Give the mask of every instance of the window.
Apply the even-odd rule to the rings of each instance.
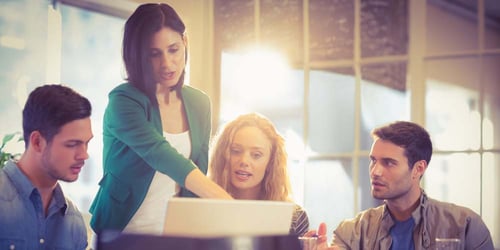
[[[2,98],[0,98],[0,111],[2,114],[2,121],[0,124],[0,131],[2,135],[15,132],[22,132],[22,110],[26,99],[30,90],[47,80],[47,68],[46,64],[48,57],[45,52],[47,47],[47,35],[48,31],[47,24],[49,9],[49,5],[43,1],[35,1],[21,0],[3,2],[0,11],[0,54],[2,55],[0,61],[0,90],[2,94]],[[24,142],[17,145],[10,144],[15,152],[22,152],[24,149]],[[46,20],[42,22],[39,20]]]
[[[295,200],[306,208],[313,228],[323,220],[331,227],[362,210],[381,203],[371,198],[368,171],[368,154],[372,141],[369,134],[374,127],[396,120],[412,120],[425,126],[431,134],[435,147],[434,155],[423,181],[423,186],[431,197],[470,207],[481,215],[492,233],[496,245],[500,244],[499,201],[500,186],[494,181],[500,177],[499,163],[500,153],[499,143],[500,77],[498,73],[500,48],[500,10],[493,0],[467,1],[378,1],[294,0],[290,1],[250,0],[242,1],[214,0],[215,57],[220,61],[220,103],[215,103],[216,110],[220,106],[220,123],[237,114],[252,111],[260,112],[269,117],[284,135],[292,129],[292,158],[290,167],[294,172],[292,179]],[[256,45],[278,53],[286,58],[290,79],[285,84],[270,82],[260,89],[261,84],[272,74],[267,71],[253,71],[254,82],[247,84],[248,75],[236,73],[232,65],[242,65],[244,58],[237,56],[250,47]],[[249,87],[242,84],[257,85],[258,92],[241,91]],[[270,103],[264,96],[273,93],[275,101]],[[425,19],[427,26],[419,25]],[[466,191],[474,195],[463,195]]]
[[[72,199],[82,212],[86,213],[98,187],[97,183],[102,175],[102,118],[109,90],[123,81],[121,51],[121,43],[124,19],[55,2],[55,7],[48,1],[28,1],[21,0],[3,2],[0,11],[0,52],[3,56],[0,60],[0,91],[5,94],[0,100],[0,108],[3,118],[0,124],[0,135],[16,132],[22,132],[22,110],[29,92],[38,86],[47,83],[62,83],[74,89],[90,99],[92,106],[92,128],[94,136],[89,146],[89,157],[81,173],[78,181],[69,184],[61,182],[65,193]],[[24,152],[24,143],[9,143],[12,152]]]
[[[425,187],[428,194],[434,198],[467,206],[482,216],[491,233],[496,246],[500,245],[500,214],[496,208],[500,206],[499,183],[492,180],[500,178],[500,147],[499,143],[500,123],[500,75],[498,70],[500,62],[500,10],[497,1],[459,1],[449,2],[428,0],[426,5],[427,19],[427,32],[425,62],[425,103],[426,125],[434,141],[435,151],[425,178]]]
[[[88,151],[89,157],[77,181],[73,183],[62,183],[65,193],[73,199],[81,211],[88,212],[91,203],[98,189],[98,182],[102,176],[102,120],[108,99],[107,95],[112,88],[125,81],[125,74],[121,54],[122,34],[125,20],[121,18],[107,15],[68,5],[59,5],[59,10],[62,22],[62,28],[61,67],[60,72],[61,82],[71,87],[89,99],[92,105],[92,128],[94,137],[90,143]]]
[[[215,14],[215,44],[221,56],[220,93],[220,125],[238,114],[255,111],[264,114],[276,124],[280,132],[286,136],[295,201],[306,208],[313,228],[323,221],[332,226],[337,225],[342,219],[352,217],[357,211],[380,204],[371,198],[366,158],[371,144],[369,133],[372,128],[392,120],[408,120],[410,116],[406,82],[407,68],[407,1],[361,1],[361,8],[355,9],[353,1],[329,1],[319,0],[301,1],[254,1],[238,2],[218,0],[214,2]],[[265,48],[285,57],[287,70],[279,70],[276,63],[265,60],[247,64],[243,55],[250,47],[259,53]],[[361,27],[354,28],[354,19],[361,19]],[[284,72],[285,76],[280,81],[272,80]],[[247,69],[249,73],[243,73],[234,67]],[[309,8],[304,12],[304,5]]]

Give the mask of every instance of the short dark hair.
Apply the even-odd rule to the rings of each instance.
[[[55,84],[48,84],[36,88],[30,93],[23,110],[23,135],[26,149],[29,143],[29,137],[33,131],[39,131],[48,142],[51,142],[53,138],[60,130],[62,126],[72,121],[85,118],[90,117],[91,113],[91,105],[88,99],[82,96],[69,87]]]
[[[404,148],[404,153],[408,160],[409,167],[412,168],[417,161],[424,160],[429,164],[432,154],[432,144],[429,133],[422,127],[416,123],[404,121],[397,121],[387,125],[377,128],[372,131],[372,137],[388,141]]]
[[[163,27],[167,27],[177,32],[183,37],[185,34],[185,25],[174,9],[169,5],[162,3],[150,3],[140,5],[128,19],[125,24],[123,40],[123,58],[127,74],[127,80],[133,85],[147,95],[152,102],[156,104],[156,83],[154,79],[152,65],[150,55],[150,45],[153,35]],[[173,89],[179,91],[184,83],[185,70],[184,70],[177,84]],[[187,47],[185,51],[187,61]]]

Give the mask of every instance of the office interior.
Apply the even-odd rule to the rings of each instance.
[[[495,0],[169,0],[164,2],[175,8],[187,26],[188,43],[188,61],[186,83],[202,90],[210,96],[212,103],[213,134],[225,123],[240,114],[257,111],[272,120],[286,140],[294,200],[307,210],[312,228],[325,221],[332,229],[343,219],[352,217],[361,210],[382,204],[371,197],[368,170],[368,154],[371,146],[370,129],[398,119],[421,123],[430,133],[435,147],[432,159],[421,184],[430,197],[468,207],[480,214],[490,230],[496,248],[500,246],[500,1]],[[89,146],[90,157],[75,183],[62,183],[65,192],[88,218],[88,209],[96,191],[101,174],[102,136],[102,114],[107,102],[107,93],[126,78],[120,53],[124,21],[143,0],[0,0],[0,110],[2,117],[0,136],[21,131],[21,111],[28,93],[37,86],[46,83],[62,83],[73,88],[89,98],[93,106],[92,125],[94,137]],[[14,140],[8,143],[6,150],[21,153],[25,145]]]

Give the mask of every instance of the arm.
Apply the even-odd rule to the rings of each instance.
[[[214,182],[210,180],[206,176],[208,165],[208,159],[209,145],[212,125],[211,120],[211,104],[208,96],[196,89],[188,87],[184,87],[182,93],[187,119],[188,117],[189,126],[192,133],[191,137],[192,141],[192,159],[198,167],[188,174],[185,183],[185,188],[191,192],[182,192],[181,196],[190,197],[193,192],[198,196],[204,198],[214,198],[227,199],[231,197],[226,191]]]
[[[296,206],[293,213],[291,229],[290,228],[290,233],[300,236],[304,235],[308,231],[310,226],[308,216],[305,210],[301,207],[297,205]]]
[[[104,117],[104,150],[103,155],[104,159],[105,171],[108,166],[112,170],[129,175],[127,178],[131,178],[139,173],[143,173],[145,167],[151,167],[151,171],[155,170],[167,175],[180,185],[185,187],[185,180],[188,174],[197,167],[191,160],[184,157],[164,139],[161,129],[161,122],[158,109],[151,105],[147,97],[131,86],[125,86],[117,90],[112,91],[109,96],[109,100]]]
[[[319,226],[317,231],[315,230],[308,231],[304,236],[310,237],[317,236],[317,249],[320,250],[340,250],[345,248],[340,248],[339,246],[333,245],[329,245],[327,241],[327,228],[326,223],[322,222]]]
[[[492,240],[491,235],[487,227],[484,223],[480,216],[471,211],[470,213],[473,214],[470,218],[470,222],[466,229],[465,242],[465,249],[494,249]]]
[[[122,159],[130,165],[138,165],[132,160],[141,158],[140,159],[153,169],[169,176],[180,185],[186,188],[201,197],[208,198],[230,198],[230,196],[221,188],[206,177],[193,161],[184,157],[166,141],[161,133],[161,121],[158,111],[150,104],[149,99],[137,91],[126,89],[111,94],[105,116],[105,130],[112,134],[115,138],[126,146],[125,150],[121,149],[121,152],[109,152],[113,157]],[[208,124],[208,131],[206,137],[207,142],[202,145],[203,150],[207,149],[208,143],[210,124]],[[206,162],[203,157],[207,157],[207,151],[198,163],[206,166]],[[113,150],[111,146],[104,150]],[[130,156],[131,162],[126,158]]]
[[[212,181],[198,169],[194,169],[194,170],[190,172],[186,178],[185,184],[187,189],[198,195],[202,198],[228,199],[233,199],[227,192],[214,182]]]
[[[166,141],[156,126],[161,125],[159,115],[145,100],[140,100],[139,97],[120,92],[111,94],[104,118],[104,130],[110,134],[130,150],[123,150],[120,152],[110,152],[104,155],[110,155],[114,158],[130,158],[132,161],[138,157],[150,167],[169,176],[182,186],[186,175],[196,167],[191,161],[185,158],[174,148]],[[137,164],[137,162],[131,162],[128,164]]]

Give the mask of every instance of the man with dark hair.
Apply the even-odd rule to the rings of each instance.
[[[420,186],[420,181],[431,159],[432,151],[432,144],[428,132],[420,126],[412,122],[398,121],[376,129],[372,131],[373,142],[370,154],[370,166],[371,192],[373,197],[384,201],[383,205],[360,212],[355,218],[341,222],[334,232],[331,246],[326,245],[326,225],[321,222],[318,232],[319,249],[436,249],[436,238],[452,238],[460,240],[461,249],[493,249],[492,239],[488,229],[478,214],[467,208],[429,198]],[[315,234],[311,230],[307,235]]]
[[[23,132],[26,149],[18,161],[9,161],[0,172],[0,248],[13,249],[85,249],[87,245],[87,230],[82,216],[76,207],[63,193],[58,181],[72,182],[76,180],[88,156],[87,151],[88,144],[92,137],[90,116],[91,112],[91,105],[89,100],[69,88],[61,85],[44,85],[33,90],[30,94],[23,110]]]

